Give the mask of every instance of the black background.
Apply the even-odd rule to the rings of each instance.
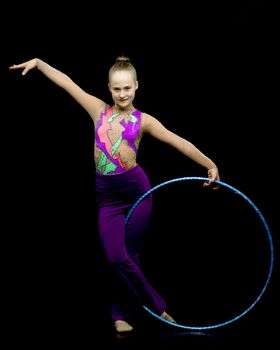
[[[117,346],[108,319],[108,303],[110,296],[107,278],[107,269],[96,232],[93,151],[93,124],[86,112],[69,96],[35,70],[23,78],[19,72],[8,72],[8,66],[37,56],[66,73],[85,90],[107,101],[111,101],[107,86],[107,72],[117,55],[124,54],[131,58],[138,72],[139,87],[134,105],[159,119],[164,125],[192,142],[218,164],[222,181],[238,189],[252,200],[266,220],[273,239],[274,255],[273,275],[267,289],[255,308],[238,321],[211,333],[166,333],[152,337],[158,349],[195,346],[228,348],[235,340],[237,345],[263,341],[269,350],[277,340],[273,321],[277,317],[278,233],[278,154],[276,146],[278,106],[276,102],[277,71],[276,12],[267,1],[190,2],[180,5],[133,4],[129,2],[85,6],[81,3],[62,7],[41,5],[31,8],[6,8],[7,24],[1,31],[1,76],[3,152],[3,262],[7,329],[12,331],[11,342],[18,341],[31,345],[38,341],[44,343],[58,337],[59,342],[87,341],[92,347],[98,341]],[[170,307],[186,325],[209,325],[222,322],[242,313],[257,297],[266,279],[271,260],[268,235],[258,214],[245,200],[223,187],[217,192],[201,190],[201,184],[181,182],[155,192],[155,211],[143,258],[143,268],[156,285],[170,299]],[[146,169],[153,186],[177,177],[206,176],[205,171],[169,147],[147,137],[143,140],[139,153],[139,163]],[[142,329],[150,337],[131,338],[124,343],[128,348],[151,341],[150,316],[143,315]]]

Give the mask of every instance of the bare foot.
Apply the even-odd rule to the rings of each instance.
[[[114,326],[117,332],[121,333],[128,332],[132,331],[133,329],[134,328],[125,321],[123,320],[117,320],[116,322],[115,320]]]
[[[172,323],[177,323],[171,316],[164,311],[160,316],[162,318],[167,321],[171,322]]]

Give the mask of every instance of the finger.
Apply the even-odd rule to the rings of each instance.
[[[18,64],[13,64],[13,65],[8,68],[11,69],[17,69],[22,67],[22,65],[21,64],[17,65]]]

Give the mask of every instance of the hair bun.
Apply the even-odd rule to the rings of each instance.
[[[116,60],[116,62],[130,62],[130,61],[129,57],[122,55],[120,56],[118,56]]]

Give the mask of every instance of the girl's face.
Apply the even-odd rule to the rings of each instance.
[[[135,92],[138,87],[138,83],[139,82],[135,81],[133,73],[129,71],[123,70],[119,70],[121,71],[116,71],[112,74],[108,85],[110,91],[112,95],[112,98],[116,106],[121,109],[125,109],[131,107],[135,96]]]

